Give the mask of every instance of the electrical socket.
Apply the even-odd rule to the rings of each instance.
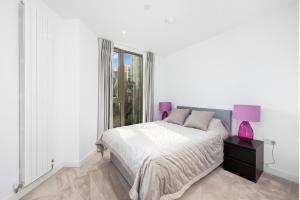
[[[276,141],[269,139],[264,138],[264,142],[267,144],[276,145]]]

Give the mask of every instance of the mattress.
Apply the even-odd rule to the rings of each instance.
[[[128,172],[124,166],[124,165],[111,151],[110,154],[110,159],[111,161],[114,165],[120,172],[130,186],[133,186],[134,182],[134,177]]]
[[[207,131],[202,131],[198,129],[184,127],[163,121],[159,121],[117,128],[111,129],[105,132],[102,137],[100,143],[109,148],[115,158],[113,164],[118,165],[119,170],[125,172],[131,181],[132,188],[130,193],[131,199],[160,199],[167,197],[172,199],[179,197],[191,184],[202,177],[223,162],[223,140],[228,136],[228,132],[224,127],[219,119],[213,119],[211,122]],[[170,176],[168,181],[163,183],[159,178],[166,179],[166,174],[172,172],[179,177],[171,178]],[[151,188],[151,183],[158,181],[160,188]],[[164,185],[162,192],[161,184],[172,184],[167,187]],[[164,167],[166,170],[159,169]],[[158,177],[153,180],[153,177]]]

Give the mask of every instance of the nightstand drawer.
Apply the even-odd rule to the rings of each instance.
[[[226,157],[224,157],[224,161],[223,165],[224,169],[229,171],[240,176],[252,181],[256,182],[256,171],[255,167],[252,166],[234,159]]]
[[[256,152],[252,150],[246,149],[238,146],[225,143],[224,146],[224,155],[227,157],[229,157],[242,161],[251,165],[254,167],[255,167],[256,163]]]

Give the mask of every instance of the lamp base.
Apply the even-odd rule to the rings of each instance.
[[[253,136],[254,136],[253,130],[249,122],[247,121],[242,121],[239,128],[238,135],[239,139],[243,141],[251,141],[253,140]]]
[[[163,120],[168,117],[168,112],[166,111],[164,111],[161,118]]]

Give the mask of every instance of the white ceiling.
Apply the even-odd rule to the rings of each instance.
[[[48,5],[64,17],[69,18],[79,18],[100,37],[111,39],[116,43],[143,50],[152,51],[162,55],[166,55],[181,49],[196,42],[202,41],[252,19],[297,2],[297,0],[44,0]],[[168,24],[164,21],[170,17],[174,18],[174,23]],[[148,11],[144,9],[144,5],[152,5]],[[122,30],[126,30],[126,34],[122,35]]]

